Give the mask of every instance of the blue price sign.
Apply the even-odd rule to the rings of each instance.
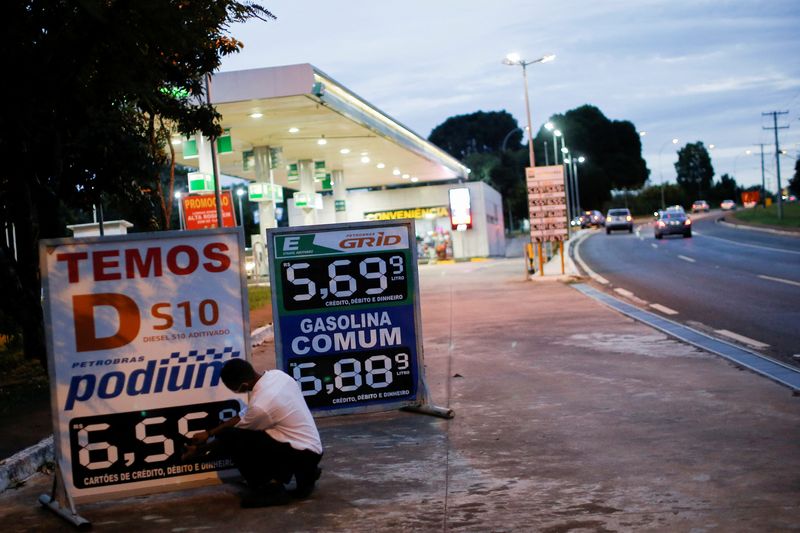
[[[424,394],[418,282],[413,219],[387,222],[367,222],[268,230],[270,275],[272,282],[277,366],[298,380],[309,407],[321,414],[385,410],[422,403]]]

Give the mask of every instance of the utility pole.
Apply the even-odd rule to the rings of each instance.
[[[771,129],[774,131],[777,184],[778,219],[782,220],[783,216],[782,201],[782,191],[780,169],[780,151],[778,135],[778,129],[789,129],[788,125],[778,127],[777,120],[778,115],[784,115],[788,114],[788,111],[774,111],[772,112],[766,112],[762,113],[762,116],[767,116],[771,115],[773,119],[773,127],[763,127],[764,130]]]
[[[761,169],[761,196],[762,206],[766,208],[765,175],[764,152],[764,144],[760,142],[759,147],[760,145]]]

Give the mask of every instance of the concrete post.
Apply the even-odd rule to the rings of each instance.
[[[315,194],[314,171],[314,162],[311,160],[298,160],[300,184],[300,192],[307,195],[311,202]],[[310,208],[303,208],[303,225],[312,225],[316,224],[316,209]]]
[[[254,153],[256,182],[267,183],[273,182],[269,150],[269,146],[258,146],[253,149]],[[266,230],[277,226],[275,218],[275,206],[273,201],[266,202],[258,202],[259,220],[259,235],[266,235]]]
[[[348,221],[347,206],[347,192],[344,179],[343,170],[332,170],[331,176],[335,213],[335,221],[339,223]]]

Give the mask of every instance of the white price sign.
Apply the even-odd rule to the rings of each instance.
[[[193,435],[237,414],[242,402],[220,382],[220,370],[225,361],[235,357],[250,359],[249,326],[243,259],[243,238],[239,229],[218,229],[187,232],[168,232],[85,239],[44,240],[40,246],[56,456],[65,487],[77,502],[111,497],[177,489],[214,482],[233,465],[227,457],[210,455],[200,460],[181,461],[183,447]]]

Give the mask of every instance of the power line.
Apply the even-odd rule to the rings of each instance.
[[[780,168],[780,150],[778,134],[778,129],[788,129],[789,125],[779,126],[777,120],[779,115],[787,115],[789,111],[774,111],[770,112],[763,112],[761,116],[767,116],[771,115],[773,120],[773,127],[762,127],[762,129],[772,129],[774,133],[775,145],[776,172],[777,174],[777,189],[778,219],[782,220],[783,216],[782,195]]]

